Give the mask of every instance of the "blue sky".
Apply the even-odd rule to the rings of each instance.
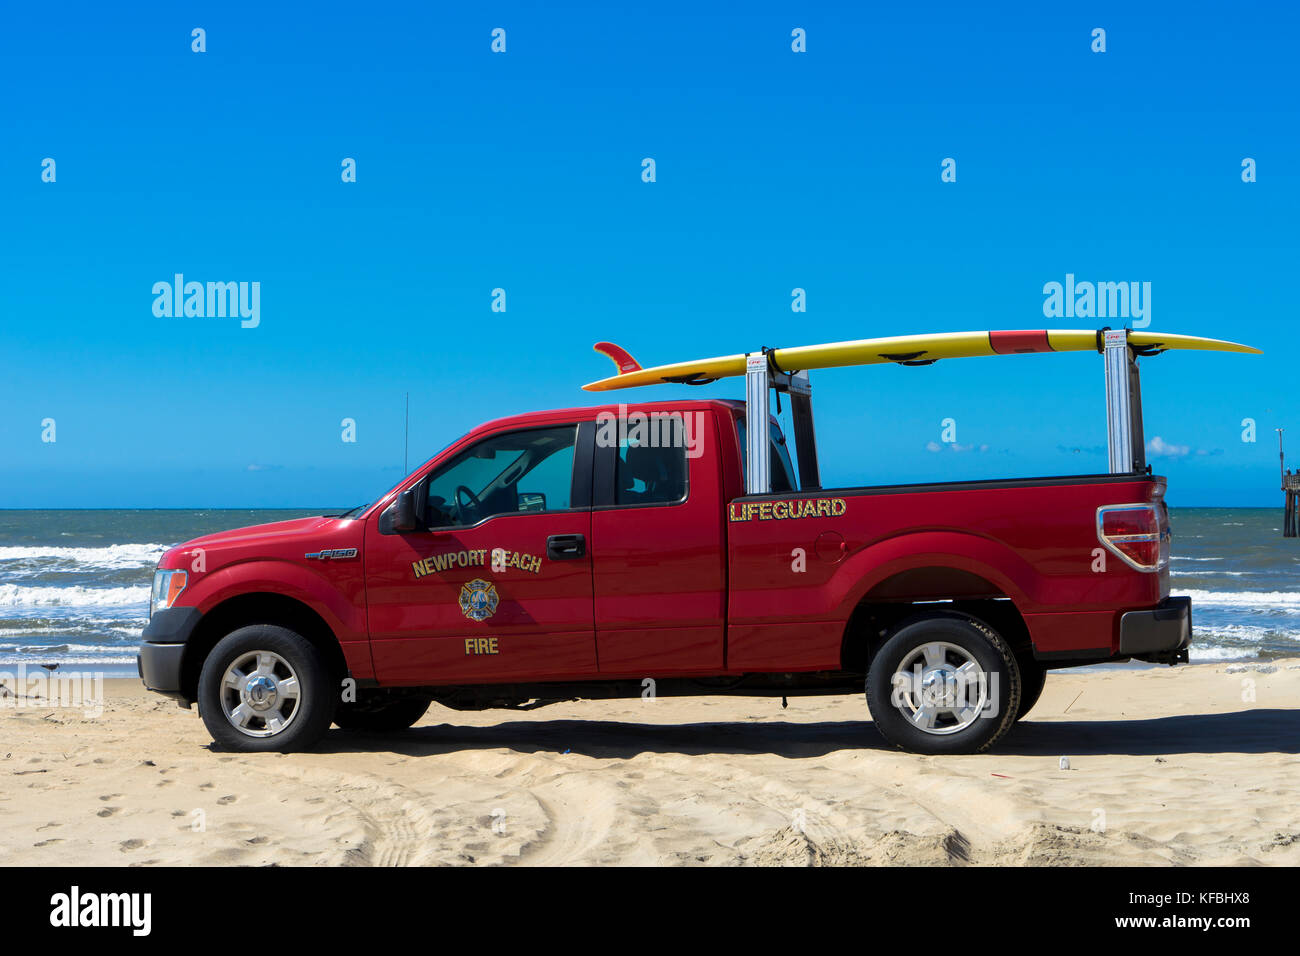
[[[1299,190],[1294,12],[1268,5],[919,5],[799,4],[610,6],[602,4],[322,4],[268,11],[265,4],[8,5],[0,16],[0,73],[5,89],[0,248],[0,507],[344,506],[372,498],[401,475],[403,395],[410,391],[413,465],[480,421],[521,411],[596,402],[577,388],[613,368],[590,344],[609,338],[648,364],[751,349],[912,332],[1120,324],[1043,318],[1043,283],[1065,279],[1152,283],[1151,329],[1235,338],[1265,349],[1264,357],[1173,352],[1143,363],[1147,432],[1173,451],[1154,460],[1175,505],[1279,505],[1275,426],[1289,426],[1300,464],[1300,406],[1290,374]],[[1101,359],[1060,354],[815,373],[815,397],[825,480],[845,484],[1105,471]],[[190,280],[260,282],[260,325],[245,330],[236,319],[155,317],[151,287],[178,272]],[[737,381],[695,390],[665,385],[644,395],[740,396]],[[945,417],[957,421],[957,443],[932,452]],[[790,312],[793,288],[807,289],[807,313]],[[357,183],[340,181],[343,157],[357,160]],[[1258,182],[1241,182],[1242,158],[1257,160]],[[939,181],[943,158],[957,160],[957,182]],[[206,29],[207,53],[191,52],[192,28]],[[807,30],[807,53],[790,51],[793,28]],[[641,182],[642,158],[655,158],[657,182]],[[506,29],[507,53],[490,52],[495,27]],[[1242,419],[1256,419],[1258,442],[1242,442]],[[1106,29],[1106,53],[1090,51],[1095,27]],[[356,420],[356,443],[341,441],[343,418]],[[56,182],[41,182],[43,158],[56,160]],[[41,442],[43,419],[55,419],[57,442]],[[506,289],[507,312],[490,311],[496,287]]]

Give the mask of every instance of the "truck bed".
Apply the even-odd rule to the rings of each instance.
[[[1007,599],[1022,618],[1036,657],[1043,661],[1080,662],[1112,658],[1118,653],[1119,617],[1126,610],[1153,607],[1168,595],[1168,566],[1153,572],[1139,571],[1106,550],[1098,538],[1097,513],[1102,506],[1160,502],[1166,483],[1160,476],[1102,474],[826,489],[736,497],[728,506],[729,587],[727,669],[748,671],[813,670],[841,665],[846,624],[862,606],[922,601]]]

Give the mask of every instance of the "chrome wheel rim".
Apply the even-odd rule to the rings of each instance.
[[[272,737],[285,731],[295,719],[300,709],[301,688],[294,668],[282,656],[270,651],[260,650],[243,654],[236,658],[225,671],[220,688],[222,711],[229,723],[242,734],[258,738]]]
[[[948,642],[929,642],[915,648],[905,655],[892,677],[893,688],[892,703],[915,728],[934,735],[950,735],[966,730],[976,721],[989,703],[989,679],[976,659],[964,648]]]

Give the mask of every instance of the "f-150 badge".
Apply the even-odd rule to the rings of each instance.
[[[355,558],[357,555],[357,548],[348,548],[344,549],[328,549],[312,553],[308,553],[303,556],[307,559],[326,560]]]
[[[475,621],[484,621],[495,613],[499,603],[499,596],[493,584],[481,579],[475,579],[462,586],[459,598],[459,604],[464,616]]]

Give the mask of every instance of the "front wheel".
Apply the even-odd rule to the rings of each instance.
[[[1020,673],[1011,650],[998,634],[982,622],[948,611],[905,622],[887,641],[871,662],[866,684],[868,706],[877,729],[889,741],[902,749],[925,754],[957,754],[982,752],[990,747],[1013,725],[1020,701]]]
[[[330,726],[337,701],[327,668],[316,648],[298,633],[274,625],[252,625],[238,629],[219,641],[204,661],[198,684],[199,713],[215,743],[224,749],[241,752],[287,752],[305,749],[317,742]]]

